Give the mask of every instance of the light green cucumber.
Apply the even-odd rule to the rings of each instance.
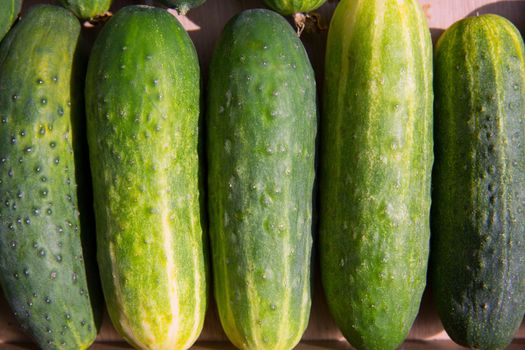
[[[343,334],[357,350],[387,350],[397,348],[406,337],[417,314],[426,281],[426,272],[429,249],[430,174],[433,160],[432,115],[432,45],[428,25],[417,0],[342,0],[337,7],[329,29],[326,55],[320,162],[320,243],[321,275],[329,308]]]
[[[144,6],[128,6],[116,13],[103,28],[94,45],[88,67],[86,86],[87,127],[93,181],[99,264],[103,289],[110,317],[118,332],[137,349],[185,349],[190,347],[199,335],[202,328],[207,301],[206,248],[204,212],[200,210],[203,193],[199,188],[200,179],[198,150],[199,138],[199,67],[196,53],[187,33],[173,16],[163,9]]]

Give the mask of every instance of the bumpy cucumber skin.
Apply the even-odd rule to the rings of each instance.
[[[86,349],[96,338],[96,328],[88,290],[80,236],[73,148],[74,125],[83,113],[81,90],[75,83],[81,77],[83,69],[76,60],[80,31],[79,21],[68,11],[56,6],[40,6],[32,9],[8,36],[0,48],[0,189],[2,205],[0,212],[0,280],[7,299],[22,327],[27,330],[42,349]]]
[[[265,4],[272,9],[283,15],[288,15],[301,12],[310,12],[315,10],[325,3],[327,0],[264,0]]]
[[[426,21],[417,1],[363,0],[343,0],[338,5],[329,29],[326,59],[320,161],[320,244],[321,274],[329,308],[337,324],[351,344],[358,349],[393,350],[405,339],[416,316],[426,281],[430,228],[430,178],[433,159],[432,146],[432,44]]]
[[[291,26],[280,16],[271,10],[246,10],[227,23],[212,59],[210,70],[208,106],[208,177],[210,228],[215,294],[221,323],[227,335],[234,345],[241,349],[292,349],[300,339],[308,322],[311,300],[312,207],[316,126],[316,99],[314,74],[305,51]]]
[[[13,24],[17,18],[20,12],[22,4],[22,0],[0,0],[0,41],[2,40]]]
[[[138,349],[186,349],[192,345],[202,329],[206,305],[207,285],[206,240],[200,207],[203,195],[199,188],[198,132],[200,91],[198,59],[191,40],[174,16],[162,9],[144,6],[129,6],[120,10],[105,26],[95,42],[89,62],[86,85],[86,101],[89,150],[93,177],[95,212],[97,227],[98,259],[103,289],[109,313],[114,326],[125,339]]]
[[[443,34],[437,45],[435,54],[436,90],[436,162],[434,170],[432,264],[433,295],[442,321],[447,332],[453,340],[462,345],[478,349],[503,349],[510,343],[525,314],[525,229],[524,225],[525,177],[525,51],[519,31],[506,19],[493,15],[482,15],[457,22]]]
[[[160,0],[160,2],[169,7],[174,8],[181,14],[184,15],[190,10],[205,3],[207,1],[205,0]]]
[[[86,20],[92,19],[98,16],[102,15],[108,11],[111,5],[113,0],[58,0],[61,5],[66,8],[73,12],[79,19]]]

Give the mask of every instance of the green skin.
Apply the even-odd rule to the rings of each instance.
[[[175,8],[181,15],[186,15],[188,11],[205,3],[207,1],[205,0],[160,0],[160,2],[167,6],[171,8]]]
[[[79,19],[85,20],[89,20],[105,14],[109,9],[111,5],[113,0],[57,0],[61,5],[66,8],[73,12]]]
[[[312,213],[316,124],[316,91],[313,71],[304,48],[291,27],[281,16],[270,10],[247,10],[235,17],[226,25],[213,56],[210,68],[208,107],[208,175],[210,227],[215,294],[221,323],[231,342],[240,349],[291,349],[298,343],[308,322],[311,302],[311,279]]]
[[[96,338],[96,327],[88,290],[80,236],[73,149],[76,142],[73,128],[82,117],[83,108],[80,88],[70,82],[81,81],[83,67],[79,64],[77,48],[79,44],[80,24],[71,13],[59,7],[46,5],[34,7],[7,37],[0,48],[0,163],[0,190],[3,205],[0,211],[0,280],[6,297],[18,320],[42,349],[86,349]]]
[[[197,338],[202,328],[207,300],[207,276],[205,223],[201,209],[203,195],[199,188],[198,128],[200,95],[198,59],[191,40],[174,16],[162,9],[144,6],[129,6],[120,10],[105,26],[95,42],[89,62],[86,84],[86,104],[88,120],[88,139],[93,180],[99,266],[105,299],[112,322],[121,335],[137,349],[185,349],[190,347]]]
[[[448,29],[439,40],[435,52],[436,92],[436,162],[434,171],[432,265],[433,294],[443,325],[452,339],[462,345],[478,349],[504,349],[512,340],[525,314],[525,218],[524,210],[525,192],[525,51],[519,31],[506,19],[493,15],[483,15],[458,22]]]
[[[283,15],[290,15],[296,13],[305,13],[310,12],[315,10],[325,3],[327,0],[264,0],[265,4],[272,9]]]
[[[20,12],[22,4],[22,0],[0,0],[0,41],[2,40],[9,30],[17,18]]]
[[[426,21],[417,0],[344,0],[339,3],[331,23],[328,36],[325,72],[325,82],[320,161],[320,251],[322,280],[329,308],[343,334],[356,349],[394,350],[406,337],[417,314],[425,284],[429,245],[430,176],[433,159],[432,148],[432,44]]]

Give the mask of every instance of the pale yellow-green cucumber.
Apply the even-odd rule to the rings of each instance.
[[[207,301],[206,250],[205,228],[201,206],[203,194],[199,185],[200,178],[198,149],[200,93],[198,59],[191,40],[176,18],[163,9],[144,6],[130,6],[122,9],[109,20],[95,42],[88,66],[86,89],[87,127],[93,182],[98,244],[98,259],[103,289],[110,317],[118,332],[137,349],[166,350],[189,348],[198,337],[202,328]]]

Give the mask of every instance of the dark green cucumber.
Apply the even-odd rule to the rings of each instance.
[[[111,5],[113,0],[58,0],[60,4],[71,11],[79,18],[83,20],[89,20],[105,14],[109,9]]]
[[[174,8],[182,15],[185,15],[189,10],[193,8],[201,5],[207,1],[205,0],[160,0],[160,2],[169,7]]]
[[[203,194],[199,190],[198,128],[199,114],[199,68],[197,56],[191,40],[175,17],[163,9],[144,6],[128,6],[116,13],[103,28],[94,45],[89,63],[86,84],[86,102],[89,149],[93,179],[95,211],[97,229],[98,259],[103,289],[109,313],[113,324],[122,336],[138,349],[185,349],[190,347],[197,338],[202,328],[207,301],[206,242],[200,207]]]
[[[337,7],[329,29],[326,58],[320,163],[320,243],[321,275],[329,308],[344,336],[358,349],[394,350],[406,337],[417,314],[425,284],[430,234],[430,180],[432,161],[432,44],[425,18],[417,0],[342,0]]]
[[[22,0],[0,0],[0,41],[2,40],[13,24],[16,19],[17,19],[21,9],[22,4]]]
[[[264,2],[267,6],[283,15],[288,15],[301,12],[310,12],[315,10],[325,3],[327,0],[264,0]]]
[[[73,149],[75,132],[72,128],[83,115],[81,89],[83,68],[78,62],[80,23],[70,12],[55,6],[40,6],[32,9],[7,37],[0,48],[0,197],[2,205],[0,212],[0,280],[7,299],[21,325],[29,332],[42,349],[85,349],[95,340],[96,330],[88,289],[81,245]]]
[[[525,49],[520,33],[508,20],[495,15],[482,15],[460,21],[447,30],[438,42],[435,55],[436,89],[436,162],[434,171],[432,265],[433,295],[443,324],[450,337],[459,344],[478,349],[503,349],[510,343],[525,314],[525,125]]]
[[[311,276],[312,212],[316,126],[316,99],[314,73],[302,44],[289,24],[280,15],[268,10],[248,10],[236,16],[226,25],[212,59],[210,69],[208,107],[208,178],[210,225],[215,294],[222,326],[233,344],[242,349],[292,349],[300,339],[308,322],[311,300]]]

